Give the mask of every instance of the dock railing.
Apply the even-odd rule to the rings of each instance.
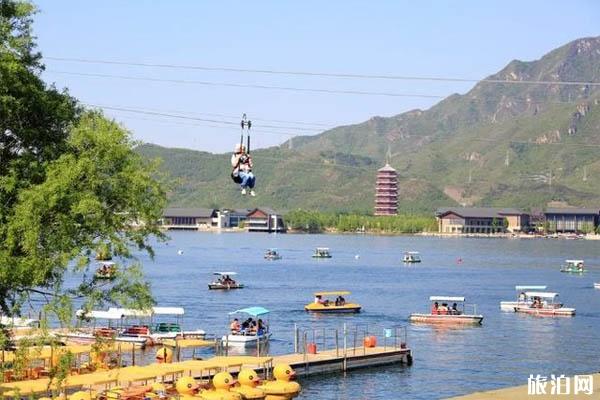
[[[335,351],[335,356],[345,358],[349,355],[366,354],[369,346],[367,342],[371,341],[373,337],[377,345],[387,350],[405,349],[407,346],[407,331],[405,326],[384,326],[379,324],[349,325],[345,324],[341,327],[331,328],[301,328],[295,325],[294,330],[294,353],[302,354],[305,362],[309,354],[319,351]]]

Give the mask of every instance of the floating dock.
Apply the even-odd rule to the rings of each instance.
[[[331,373],[341,372],[354,369],[396,364],[412,365],[412,351],[408,348],[383,347],[370,347],[351,348],[347,350],[345,355],[335,349],[322,351],[315,354],[293,354],[274,356],[272,361],[274,365],[281,363],[287,363],[295,370],[298,376],[306,376],[314,374]]]

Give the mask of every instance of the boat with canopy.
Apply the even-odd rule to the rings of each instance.
[[[282,259],[282,257],[279,252],[278,249],[274,248],[271,248],[267,250],[264,256],[265,259],[273,261],[274,260],[278,260]]]
[[[478,325],[482,323],[483,315],[477,314],[475,305],[468,305],[473,311],[469,313],[466,311],[465,298],[461,296],[431,296],[429,299],[432,304],[430,313],[414,313],[409,315],[409,321],[415,323],[435,324],[456,325]]]
[[[529,305],[532,303],[532,299],[527,298],[526,293],[528,291],[533,291],[538,290],[542,291],[547,289],[547,286],[543,285],[517,285],[514,290],[518,293],[516,301],[500,301],[500,307],[502,311],[513,312],[515,311],[515,307],[522,305]]]
[[[560,272],[571,273],[582,273],[587,272],[584,265],[584,260],[565,260],[565,265],[561,266]]]
[[[330,249],[326,247],[317,247],[315,250],[315,251],[312,256],[314,258],[332,258],[330,251]]]
[[[416,251],[408,251],[404,253],[403,259],[403,263],[419,263],[422,261],[421,258],[420,253]]]
[[[304,307],[306,311],[316,313],[358,313],[361,309],[361,305],[356,303],[348,302],[346,300],[343,296],[347,296],[352,293],[348,291],[323,291],[314,293],[315,298],[313,302],[308,304]]]
[[[532,300],[532,303],[528,305],[520,305],[515,307],[515,312],[530,314],[540,316],[574,316],[576,311],[575,308],[568,308],[558,301],[559,294],[554,292],[526,292],[525,295]]]
[[[236,330],[235,326],[235,319],[230,327],[230,333],[222,337],[222,342],[224,346],[235,347],[252,347],[261,346],[267,343],[272,335],[269,329],[268,321],[263,321],[270,311],[263,307],[255,306],[232,311],[228,314],[234,317],[239,314],[240,315],[249,316]]]
[[[226,271],[222,272],[212,272],[215,277],[213,281],[208,285],[209,290],[222,290],[239,289],[244,288],[244,285],[236,281],[232,277],[238,274],[235,272]]]

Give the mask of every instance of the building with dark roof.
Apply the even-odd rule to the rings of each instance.
[[[568,208],[547,208],[544,213],[545,221],[544,225],[547,232],[552,233],[591,233],[598,227],[600,215],[600,208]]]
[[[188,230],[207,229],[216,226],[217,211],[215,209],[203,208],[168,208],[163,212],[162,225],[167,229],[181,229]]]
[[[436,210],[436,217],[438,224],[438,231],[441,233],[483,233],[522,232],[528,230],[529,224],[529,215],[521,210],[513,208],[468,207],[447,207]]]
[[[244,223],[245,228],[250,232],[285,232],[286,229],[283,218],[280,214],[269,208],[262,207],[260,208],[256,208],[248,213],[246,220]]]

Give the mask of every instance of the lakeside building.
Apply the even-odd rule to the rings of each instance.
[[[600,208],[549,208],[544,212],[545,222],[544,226],[547,232],[552,233],[588,233],[592,232],[598,227],[600,216]]]
[[[464,207],[449,207],[447,208],[441,208],[436,211],[436,217],[438,224],[438,231],[441,233],[491,233],[522,232],[527,230],[529,225],[529,215],[522,210],[511,208]]]
[[[375,206],[374,215],[378,216],[391,215],[397,215],[398,194],[397,171],[388,164],[378,170],[376,181]]]
[[[244,226],[249,232],[285,232],[286,228],[282,216],[278,214],[273,210],[268,208],[256,208],[249,213],[248,214]]]
[[[161,225],[168,230],[212,230],[243,227],[250,232],[286,232],[286,227],[282,215],[269,208],[239,209],[225,209],[221,210],[202,208],[167,208],[164,212],[161,221]]]
[[[216,221],[217,213],[215,209],[201,208],[168,208],[165,209],[161,223],[166,229],[177,230],[191,230],[208,229],[216,225]]]

